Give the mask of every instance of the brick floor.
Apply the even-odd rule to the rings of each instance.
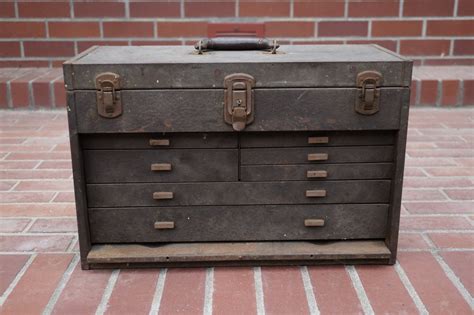
[[[410,314],[424,312],[435,314],[472,314],[474,286],[474,204],[473,200],[474,168],[474,110],[470,108],[446,109],[416,108],[411,110],[400,240],[399,262],[394,266],[317,266],[313,267],[180,269],[133,271],[128,270],[104,271],[83,271],[79,268],[74,206],[71,196],[72,190],[66,116],[63,111],[0,111],[0,295],[0,314],[195,314],[353,314]]]

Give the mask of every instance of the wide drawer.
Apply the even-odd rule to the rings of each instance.
[[[348,147],[335,147],[313,148],[309,147],[305,148],[267,148],[241,149],[241,165],[247,165],[278,164],[293,164],[316,163],[356,163],[379,162],[389,162],[393,161],[393,146],[350,146]]]
[[[188,206],[195,205],[246,205],[269,204],[308,204],[331,203],[388,203],[390,194],[390,180],[359,180],[357,181],[299,181],[277,182],[237,182],[173,183],[157,184],[153,183],[133,184],[87,184],[88,207],[164,206],[184,205]]]
[[[348,164],[321,164],[313,165],[309,164],[297,165],[245,165],[240,168],[240,177],[242,181],[268,181],[291,180],[347,180],[352,179],[356,180],[363,179],[390,179],[393,175],[393,163],[362,163],[360,164],[350,163]]]
[[[168,150],[84,150],[86,182],[91,183],[145,182],[173,182],[206,181],[238,181],[238,149],[170,149]]]
[[[181,148],[238,148],[238,139],[237,134],[233,133],[145,133],[128,133],[126,134],[87,134],[81,135],[81,144],[84,149],[158,149]]]
[[[157,208],[111,208],[89,209],[89,217],[92,243],[103,243],[164,242],[232,241],[239,241],[302,240],[370,239],[382,238],[385,236],[388,208],[387,204],[367,204],[359,205],[345,204],[343,205],[326,205],[312,206],[298,205],[260,206],[214,206],[186,208],[173,207]]]

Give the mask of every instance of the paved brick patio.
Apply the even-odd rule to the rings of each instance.
[[[308,314],[372,314],[409,314],[429,312],[433,314],[472,314],[474,287],[474,113],[473,108],[446,109],[418,108],[411,111],[401,226],[399,262],[394,266],[338,266],[257,268],[235,268],[83,271],[79,268],[66,117],[64,111],[0,111],[0,294],[1,314],[156,314]]]

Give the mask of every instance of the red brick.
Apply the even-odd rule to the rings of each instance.
[[[153,29],[153,22],[103,22],[104,37],[117,37],[121,38],[134,37],[153,37],[154,30]]]
[[[123,270],[120,273],[111,296],[108,302],[106,314],[147,314],[150,310],[159,273],[157,270]],[[129,302],[133,300],[133,304]]]
[[[421,190],[405,189],[404,188],[402,197],[404,201],[423,200],[444,200],[446,199],[442,193],[441,195],[441,192],[437,190]]]
[[[462,217],[441,216],[431,217],[421,216],[407,216],[401,218],[400,227],[401,230],[445,230],[452,229],[467,230],[472,228],[472,226],[466,218]],[[409,209],[406,210],[410,211]]]
[[[419,313],[414,303],[399,277],[395,269],[391,266],[358,266],[357,269],[358,273],[375,314],[392,314],[412,314]],[[390,295],[386,293],[390,291]]]
[[[75,37],[100,37],[100,32],[99,23],[95,22],[48,22],[49,32],[49,36],[53,38],[56,37],[62,38]]]
[[[294,17],[338,17],[344,15],[344,1],[313,1],[315,2],[300,0],[294,1]]]
[[[449,54],[450,44],[450,40],[400,40],[400,53],[404,55],[416,56],[425,55],[432,55],[430,56],[438,55],[443,56]]]
[[[434,257],[429,253],[400,253],[398,258],[401,265],[429,313],[437,314],[470,314],[471,310],[469,306],[462,297],[436,261]]]
[[[446,194],[452,199],[457,200],[474,200],[474,189],[455,189],[457,190],[451,189],[445,189]]]
[[[235,16],[235,2],[233,1],[212,2],[206,1],[189,1],[185,0],[184,7],[184,13],[186,17],[222,17]]]
[[[429,233],[429,237],[438,248],[445,249],[450,249],[454,248],[461,249],[474,249],[474,233]]]
[[[256,302],[254,280],[254,273],[252,268],[245,268],[216,268],[214,271],[214,284],[213,307],[213,314],[256,314]]]
[[[474,40],[454,40],[454,45],[453,54],[456,55],[474,55]]]
[[[0,295],[3,295],[6,290],[30,257],[29,255],[0,255],[0,280],[1,278],[0,285]]]
[[[71,161],[43,161],[38,167],[38,169],[70,169],[72,168],[71,163]]]
[[[30,57],[63,57],[74,56],[74,42],[62,42],[58,41],[50,42],[52,41],[46,42],[41,42],[25,41],[24,46],[25,56]]]
[[[454,11],[454,0],[405,0],[403,6],[403,15],[406,16],[452,16]]]
[[[472,168],[466,167],[468,168],[460,167],[446,167],[442,168],[427,168],[425,169],[428,174],[438,177],[439,176],[474,176],[474,169]]]
[[[421,84],[420,91],[420,104],[423,105],[434,105],[437,103],[438,93],[438,81],[434,80],[424,80],[419,83]]]
[[[0,42],[0,57],[20,57],[21,53],[20,48],[20,43],[18,42]]]
[[[79,53],[91,47],[96,45],[107,46],[128,46],[128,41],[77,41],[77,45]]]
[[[167,273],[160,306],[159,314],[175,314],[179,313],[184,314],[198,314],[203,312],[204,294],[206,273],[205,269],[199,268],[194,268],[184,269],[177,268],[173,269],[168,269]]]
[[[422,21],[372,21],[372,36],[382,37],[385,36],[403,36],[401,37],[410,36],[420,36],[422,33]]]
[[[74,9],[74,14],[76,18],[89,17],[125,17],[125,8],[124,3],[118,2],[77,2],[73,1]]]
[[[474,16],[474,2],[473,4],[472,0],[458,0],[458,8],[457,15],[460,16]]]
[[[3,219],[1,220],[0,221],[0,233],[13,233],[22,232],[25,228],[30,222],[30,220],[28,219]]]
[[[53,83],[53,91],[55,103],[55,107],[65,107],[66,105],[66,92],[63,79],[61,78],[62,79],[55,80]]]
[[[464,90],[463,105],[474,105],[474,80],[466,80],[462,83],[464,83]]]
[[[180,17],[180,2],[130,2],[130,16],[133,17]]]
[[[314,35],[315,24],[312,22],[265,22],[265,28],[266,36],[271,37],[313,37]]]
[[[15,187],[16,182],[0,182],[0,191],[5,191],[10,190],[14,185]]]
[[[293,41],[292,44],[295,45],[337,45],[344,44],[344,41],[331,40],[313,41],[307,41],[304,40],[300,41]]]
[[[395,52],[396,52],[397,48],[397,42],[392,40],[349,40],[348,39],[347,44],[365,44],[363,45],[370,44],[376,44]]]
[[[262,270],[262,275],[263,289],[265,301],[265,309],[267,314],[309,314],[309,311],[301,273],[299,267],[264,267]]]
[[[348,9],[349,9],[348,13],[350,17],[364,17],[387,16],[398,16],[399,12],[399,1],[395,0],[381,0],[377,1],[350,1]]]
[[[49,202],[55,194],[52,192],[30,192],[26,193],[20,192],[0,192],[0,203],[17,203],[19,202],[26,203]]]
[[[131,44],[133,46],[167,46],[182,45],[182,42],[178,40],[135,40],[137,41],[132,41]]]
[[[281,1],[257,2],[243,1],[239,2],[239,16],[244,17],[258,17],[281,16],[279,17],[289,16],[290,12],[290,2],[286,0]]]
[[[31,37],[32,38],[45,37],[46,34],[45,29],[45,22],[0,22],[0,38],[27,38]]]
[[[74,194],[73,192],[59,192],[57,196],[54,198],[53,202],[74,202],[75,199]]]
[[[42,312],[46,306],[64,273],[71,261],[73,255],[67,254],[40,254],[34,260],[2,307],[2,314],[38,314]]]
[[[15,187],[15,191],[72,191],[73,189],[72,180],[66,180],[68,181],[61,180],[57,180],[51,181],[44,180],[40,181],[22,181]]]
[[[73,314],[77,313],[86,314],[94,314],[101,300],[104,291],[107,285],[111,272],[110,270],[81,270],[79,263],[74,270],[71,276],[53,309],[52,314],[60,315],[61,314]]]
[[[368,32],[368,23],[360,21],[348,21],[340,22],[324,21],[318,23],[318,35],[321,37],[333,37],[342,36],[346,37],[357,36],[367,36]]]
[[[29,82],[32,81],[47,72],[48,70],[44,68],[40,68],[36,69],[33,69],[29,72],[22,76],[21,76],[10,82],[11,96],[13,107],[25,107],[30,105],[29,90]],[[30,151],[34,149],[30,148]]]
[[[61,76],[61,73],[55,70],[52,70],[47,73],[39,77],[32,82],[32,86],[34,105],[44,107],[52,107],[51,90],[51,82]]]
[[[206,36],[207,32],[207,22],[157,22],[157,31],[158,37],[193,37]]]
[[[415,249],[419,250],[421,249],[428,250],[429,248],[428,244],[426,242],[420,234],[416,233],[400,233],[399,238],[398,248],[401,250]]]
[[[442,92],[441,105],[444,106],[450,106],[457,105],[458,103],[458,92],[460,91],[459,86],[459,81],[457,80],[444,80],[442,83]]]
[[[451,66],[455,65],[462,66],[474,66],[474,58],[448,58],[444,57],[442,58],[433,58],[435,59],[426,58],[424,59],[423,64],[426,66]]]
[[[265,37],[265,28],[263,23],[209,23],[208,26],[207,35],[208,37],[229,36],[233,36],[237,35],[242,36],[246,36]]]
[[[4,179],[55,179],[53,178],[60,179],[68,179],[71,175],[71,170],[0,170],[0,176]],[[30,154],[28,153],[13,153],[8,156],[14,155],[23,154]],[[39,155],[42,154],[51,154],[49,153],[35,153]]]
[[[14,3],[12,2],[0,2],[0,17],[4,18],[15,17],[15,12]]]
[[[33,236],[27,235],[4,235],[0,237],[0,250],[3,251],[28,252],[30,251],[39,252],[63,252],[67,249],[70,244],[73,237],[68,235],[37,235]]]
[[[62,17],[70,17],[70,9],[69,2],[63,2],[41,1],[36,2],[18,2],[18,8],[19,16],[22,17],[34,18],[35,17],[41,18]]]
[[[427,21],[427,35],[430,36],[474,36],[474,20],[436,20],[432,21]]]
[[[419,188],[426,188],[431,187],[435,188],[442,187],[450,187],[454,186],[463,187],[469,187],[473,184],[469,179],[463,178],[407,178],[404,182],[404,187]],[[427,159],[422,159],[425,160]]]
[[[0,59],[0,68],[21,68],[42,67],[48,67],[50,66],[49,61],[37,60],[36,60],[14,59],[5,61]]]
[[[77,232],[77,223],[75,218],[61,218],[57,219],[37,219],[32,226],[28,231],[30,233],[56,233],[73,232]]]
[[[75,203],[53,204],[46,203],[44,204],[0,204],[0,217],[12,217],[25,216],[44,217],[67,216],[75,216]]]
[[[454,272],[464,286],[469,292],[472,297],[474,294],[474,279],[472,269],[473,264],[474,266],[474,252],[470,251],[471,252],[442,252],[441,255],[444,260]]]
[[[322,314],[362,314],[363,311],[358,298],[348,274],[347,273],[344,266],[319,266],[315,267],[308,267],[309,272],[315,296],[319,309]]]

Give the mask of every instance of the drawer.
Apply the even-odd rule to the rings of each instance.
[[[172,182],[195,181],[238,181],[238,149],[168,149],[170,150],[84,150],[86,182],[91,183],[145,182]]]
[[[242,181],[268,181],[291,180],[342,180],[377,179],[390,179],[393,175],[393,163],[367,163],[355,164],[321,164],[313,165],[309,164],[301,165],[245,165],[240,168],[240,177]]]
[[[237,135],[232,133],[152,133],[146,134],[140,133],[138,134],[87,134],[81,135],[81,144],[84,149],[157,149],[180,148],[237,148],[238,144]]]
[[[269,204],[309,204],[332,203],[388,203],[390,195],[390,180],[358,180],[356,181],[299,181],[277,182],[260,182],[172,183],[157,184],[153,183],[127,184],[87,184],[88,207],[166,206],[217,205],[246,205]]]
[[[391,131],[382,131],[358,131],[336,132],[298,132],[286,133],[280,132],[258,133],[243,133],[240,138],[240,146],[243,148],[266,147],[293,147],[316,146],[352,146],[375,145],[392,145],[394,142],[394,133]]]
[[[356,163],[379,162],[391,162],[393,159],[393,146],[353,146],[350,147],[298,148],[267,148],[241,149],[241,165],[248,165],[277,164],[294,164],[317,163]]]
[[[111,208],[89,209],[89,217],[91,232],[91,242],[97,243],[170,242],[231,241],[240,241],[301,240],[371,239],[384,238],[386,229],[388,205],[382,204],[369,204],[359,205],[346,204],[342,205],[322,205],[318,206],[298,205],[258,206],[215,206],[184,208],[180,207],[148,208]]]

